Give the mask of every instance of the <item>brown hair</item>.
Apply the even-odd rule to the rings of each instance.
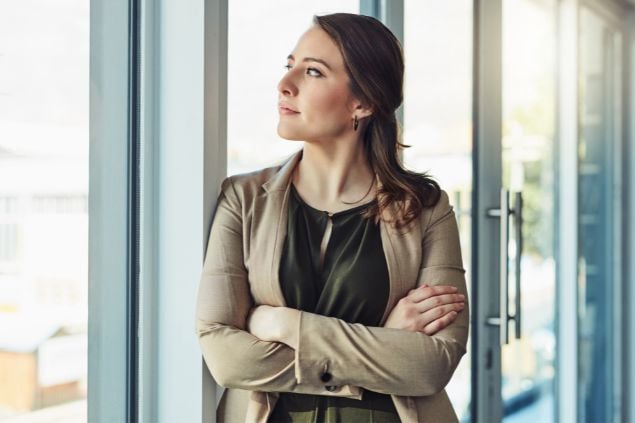
[[[402,135],[396,117],[395,112],[403,100],[403,86],[404,62],[401,44],[392,32],[378,20],[369,16],[346,13],[336,13],[321,16],[313,15],[313,23],[318,25],[336,42],[343,57],[349,80],[349,87],[353,95],[365,105],[372,107],[373,113],[359,122],[364,131],[362,137],[366,153],[372,168],[377,174],[382,184],[377,196],[379,202],[367,209],[363,216],[378,221],[383,210],[391,206],[395,207],[395,219],[391,220],[397,229],[408,225],[419,216],[423,208],[432,207],[437,204],[441,193],[439,184],[426,173],[418,173],[405,169],[398,150],[410,147],[400,141]],[[364,120],[368,120],[366,125],[362,126]]]

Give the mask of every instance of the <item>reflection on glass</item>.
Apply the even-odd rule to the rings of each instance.
[[[503,5],[503,186],[513,193],[521,192],[523,196],[522,251],[520,260],[521,310],[521,339],[516,339],[514,321],[509,321],[510,342],[502,347],[502,395],[505,422],[548,422],[554,420],[555,333],[554,316],[556,291],[553,229],[554,215],[554,197],[555,103],[555,50],[556,0],[506,0]],[[515,269],[517,245],[512,226],[509,249],[509,262],[510,314],[515,315]]]
[[[470,216],[472,181],[472,2],[467,0],[455,0],[447,2],[404,0],[404,38],[403,42],[406,66],[404,86],[403,125],[403,142],[411,147],[404,150],[404,162],[407,168],[420,172],[428,171],[448,193],[456,214],[459,226],[464,267],[469,270],[466,274],[466,284],[470,295],[471,221]],[[471,378],[470,365],[471,336],[468,341],[467,350],[446,389],[449,397],[460,419],[464,419],[469,413]]]
[[[78,0],[55,2],[30,0],[0,2],[0,370],[0,420],[4,422],[61,421],[73,423],[86,421],[87,332],[88,164],[88,148],[89,2]]]
[[[359,13],[359,0],[324,0],[316,3],[285,0],[270,2],[251,0],[233,0],[229,2],[228,47],[228,175],[250,171],[273,165],[302,147],[302,141],[293,141],[279,138],[276,128],[279,118],[277,110],[278,93],[277,84],[286,71],[287,57],[293,50],[297,39],[312,25],[312,16],[338,12]]]
[[[579,358],[578,417],[580,421],[618,421],[613,414],[617,408],[614,403],[619,394],[620,381],[614,366],[619,366],[619,339],[621,315],[619,293],[620,245],[618,208],[614,203],[619,197],[618,191],[621,158],[619,151],[620,136],[618,119],[620,110],[616,100],[622,91],[619,86],[620,36],[604,20],[583,6],[580,16],[580,46],[579,53],[580,75],[580,99],[578,199],[579,214],[578,231],[578,350]]]

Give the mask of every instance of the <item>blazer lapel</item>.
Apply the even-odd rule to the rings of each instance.
[[[282,256],[282,252],[287,231],[287,221],[288,213],[287,206],[292,172],[302,156],[302,150],[299,150],[283,163],[279,170],[267,181],[261,186],[263,193],[257,196],[254,207],[252,226],[251,254],[254,259],[250,273],[254,275],[250,280],[253,295],[261,303],[276,306],[286,306],[279,279],[279,268]]]

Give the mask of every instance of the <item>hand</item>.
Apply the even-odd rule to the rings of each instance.
[[[425,284],[411,291],[398,302],[391,312],[384,325],[386,327],[415,331],[419,331],[428,335],[432,335],[449,325],[463,308],[465,299],[462,294],[458,294],[455,287],[446,285],[429,286]]]
[[[297,349],[298,340],[297,327],[299,323],[300,315],[300,311],[296,309],[285,307],[277,307],[266,305],[260,305],[253,308],[249,313],[246,320],[246,327],[247,331],[261,340],[268,341],[285,343],[293,349]]]

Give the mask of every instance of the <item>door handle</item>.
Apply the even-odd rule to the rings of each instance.
[[[486,325],[500,326],[500,345],[509,344],[509,335],[508,324],[509,320],[515,320],[515,338],[520,339],[521,335],[521,311],[520,278],[521,274],[520,264],[522,249],[522,192],[515,193],[514,209],[510,209],[510,191],[505,188],[501,189],[500,204],[500,208],[487,209],[487,217],[500,218],[500,267],[499,290],[499,316],[491,316],[486,319]],[[509,268],[508,251],[510,220],[510,216],[514,216],[515,220],[515,236],[517,244],[517,251],[515,259],[515,284],[516,288],[515,307],[515,315],[509,315]]]
[[[515,266],[515,285],[516,289],[515,296],[515,313],[513,317],[515,324],[515,338],[520,340],[521,336],[521,261],[523,245],[523,235],[522,230],[523,216],[522,212],[523,204],[522,192],[516,192],[513,212],[515,223],[515,237],[516,243]]]
[[[488,217],[498,217],[500,220],[500,253],[499,264],[500,268],[499,289],[499,316],[491,316],[486,319],[486,324],[500,327],[500,345],[508,344],[508,322],[509,318],[508,301],[508,253],[509,229],[509,218],[510,214],[509,203],[509,190],[502,188],[500,198],[500,208],[488,209],[487,214]]]

